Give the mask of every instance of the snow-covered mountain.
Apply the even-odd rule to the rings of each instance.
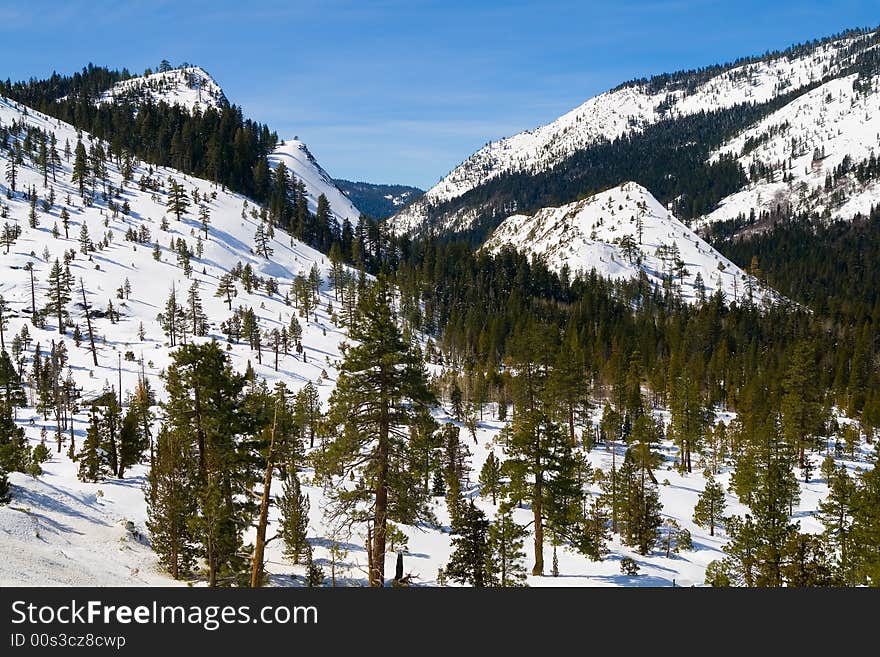
[[[165,102],[170,105],[180,105],[192,111],[209,107],[219,108],[230,104],[218,83],[203,68],[192,66],[172,69],[142,77],[132,78],[118,83],[99,97],[99,102],[115,102],[122,99],[128,99],[137,102]],[[322,168],[303,142],[293,139],[282,141],[269,158],[270,165],[275,166],[279,162],[284,162],[289,171],[305,183],[310,212],[316,211],[318,198],[322,193],[327,197],[334,215],[341,224],[346,219],[355,224],[361,214],[345,194],[340,191],[329,174]]]
[[[304,182],[310,211],[315,212],[320,194],[326,195],[332,213],[341,225],[346,219],[356,226],[360,216],[360,212],[346,195],[338,187],[331,176],[323,169],[303,142],[296,139],[289,139],[281,142],[269,157],[270,164],[273,168],[283,161],[288,171],[294,174],[297,179]]]
[[[219,108],[229,104],[221,87],[205,70],[197,66],[188,66],[155,73],[145,76],[135,77],[119,82],[101,95],[98,102],[111,103],[123,98],[141,102],[150,101],[154,103],[164,102],[170,105],[181,105],[190,111],[206,109],[210,107]]]
[[[197,289],[208,323],[208,335],[189,340],[227,342],[220,325],[232,315],[226,299],[214,296],[220,277],[239,265],[251,269],[262,283],[249,291],[239,284],[231,307],[252,309],[263,332],[278,328],[299,317],[304,355],[279,353],[277,369],[274,355],[266,347],[261,355],[242,341],[231,341],[227,352],[237,372],[251,365],[257,378],[299,389],[309,380],[316,385],[324,409],[336,381],[341,341],[349,339],[335,318],[341,304],[325,283],[313,314],[303,318],[285,299],[297,275],[316,267],[327,280],[329,260],[276,227],[268,259],[253,252],[260,212],[244,198],[210,182],[167,168],[135,163],[129,180],[114,158],[107,158],[107,197],[100,181],[86,203],[72,179],[72,161],[63,157],[55,171],[44,174],[34,152],[24,149],[16,171],[16,188],[0,199],[0,223],[16,234],[0,263],[0,293],[8,304],[4,334],[7,348],[29,373],[38,347],[45,355],[54,342],[66,344],[68,371],[87,400],[111,385],[132,391],[142,370],[161,400],[168,399],[159,372],[169,364],[171,348],[157,319],[173,288],[184,306],[190,289]],[[27,385],[30,398],[14,420],[34,446],[45,432],[51,456],[39,477],[11,472],[12,502],[0,505],[0,585],[121,586],[181,585],[162,570],[149,543],[143,487],[148,465],[136,464],[120,479],[111,477],[94,484],[77,479],[78,464],[67,457],[69,434],[65,431],[61,451],[56,451],[52,412],[38,408],[33,386]],[[680,453],[670,439],[657,446],[664,464],[659,495],[666,515],[692,534],[695,549],[672,555],[657,549],[644,556],[615,536],[608,542],[609,557],[594,562],[566,545],[558,546],[558,577],[529,576],[529,586],[636,586],[703,585],[707,564],[724,557],[722,548],[729,537],[719,529],[713,534],[693,521],[693,508],[706,481],[698,469],[688,476],[672,468]],[[687,266],[717,263],[702,241],[695,240],[643,189],[630,183],[598,196],[570,217],[583,219],[583,227],[559,228],[559,238],[596,229],[596,237],[613,246],[614,237],[634,232],[633,214],[643,225],[644,259],[650,262],[649,243],[676,242]],[[70,324],[61,335],[50,312],[44,323],[32,320],[32,305],[46,307],[49,273],[56,259],[69,266],[71,277],[83,283],[96,336],[98,366],[93,363],[87,338],[76,344]],[[430,502],[439,526],[394,525],[408,538],[404,567],[418,585],[435,585],[454,548],[446,499],[436,495]],[[54,134],[59,145],[76,144],[77,132],[72,126],[0,97],[0,121],[12,146]],[[302,470],[302,490],[311,499],[308,535],[316,563],[329,564],[332,533],[323,512],[327,491]],[[344,546],[347,554],[333,557],[340,585],[363,585],[367,566],[363,546],[367,529],[360,524]],[[494,401],[474,429],[471,466],[476,475],[490,454],[504,449],[497,439],[507,422],[493,419]],[[825,479],[800,482],[800,495],[793,509],[806,532],[823,530],[815,512],[829,491]],[[272,585],[303,585],[305,566],[285,561],[282,540],[267,544],[266,563]],[[619,442],[584,453],[592,466],[605,472],[622,461],[626,446]],[[179,222],[166,210],[171,180],[182,186],[194,203]],[[493,518],[500,508],[471,481],[462,492]],[[870,466],[873,448],[864,442],[854,456],[837,458],[849,471]],[[728,491],[730,468],[717,475],[725,490],[726,512],[742,515],[748,509]],[[71,322],[85,334],[85,309],[76,293],[66,307]],[[81,447],[88,423],[88,407],[73,415],[74,440]],[[577,424],[577,432],[595,432],[602,417],[599,404]],[[174,245],[182,242],[192,251],[188,276]],[[513,508],[514,521],[526,528],[533,514],[529,508]],[[637,559],[639,575],[621,574],[620,559]],[[279,507],[270,506],[268,536],[279,530]],[[463,425],[440,406],[432,410],[439,421]],[[12,150],[0,147],[0,168],[6,172]],[[205,205],[211,217],[206,237],[198,208]],[[536,231],[549,222],[563,208],[545,211],[549,220],[537,223]],[[386,572],[393,572],[395,552],[386,555]],[[598,479],[588,485],[591,497],[601,493]],[[83,131],[86,149],[100,142]],[[279,292],[269,292],[265,283],[274,278]],[[656,410],[657,420],[668,423],[668,413]],[[728,423],[733,414],[719,411],[718,417]],[[35,291],[32,303],[30,270],[32,266]],[[440,375],[440,365],[430,364],[431,372]],[[250,543],[255,533],[252,527],[244,537]],[[65,229],[61,209],[70,217]],[[112,302],[118,320],[108,314]]]
[[[241,262],[264,281],[274,278],[281,292],[269,294],[263,285],[249,292],[239,285],[232,306],[252,309],[262,330],[277,329],[299,313],[284,301],[296,275],[317,266],[327,280],[329,261],[276,227],[268,260],[251,251],[260,216],[245,199],[214,184],[171,169],[138,164],[127,183],[115,161],[108,161],[108,197],[117,207],[128,203],[128,214],[114,211],[98,189],[91,204],[84,203],[71,179],[72,163],[64,159],[45,187],[39,165],[26,153],[17,169],[16,191],[2,201],[3,222],[21,229],[0,267],[0,292],[9,305],[5,335],[7,347],[27,329],[29,340],[18,353],[28,372],[38,344],[43,354],[63,340],[68,354],[67,368],[87,400],[109,385],[132,391],[142,369],[160,400],[168,398],[159,374],[170,362],[171,348],[157,320],[173,287],[185,305],[188,290],[196,283],[209,324],[208,336],[188,339],[226,341],[219,324],[231,316],[226,300],[214,296],[219,278]],[[77,479],[78,464],[67,456],[69,436],[65,430],[61,452],[56,452],[52,413],[38,411],[32,397],[15,419],[33,446],[45,430],[51,455],[38,479],[15,471],[10,476],[12,503],[0,506],[0,585],[109,586],[182,585],[163,572],[149,544],[143,488],[148,465],[134,465],[122,479],[111,477],[94,484]],[[642,556],[616,539],[609,546],[616,557],[594,562],[566,547],[559,547],[559,570],[566,578],[530,577],[530,585],[637,585],[702,584],[707,562],[721,557],[725,536],[711,536],[689,520],[701,484],[670,471],[662,501],[703,546],[685,558],[657,554]],[[316,384],[324,409],[337,378],[336,366],[345,334],[327,307],[339,310],[339,303],[325,283],[314,317],[302,318],[304,356],[280,353],[277,372],[273,354],[265,347],[261,358],[243,341],[229,344],[233,368],[243,372],[249,363],[270,388],[279,379],[296,391],[309,380]],[[83,282],[96,335],[98,367],[93,364],[87,338],[76,345],[70,325],[61,336],[51,316],[39,327],[31,321],[30,264],[33,268],[37,308],[45,307],[50,267],[70,253],[70,275]],[[417,584],[436,584],[438,569],[446,564],[453,548],[445,497],[435,497],[431,506],[442,527],[397,526],[408,537],[407,572],[415,573]],[[28,129],[54,133],[59,144],[76,143],[77,131],[71,126],[0,97],[0,121],[19,142]],[[327,491],[311,482],[308,468],[303,473],[303,491],[311,500],[309,535],[317,562],[326,564],[330,556],[329,530],[322,513]],[[170,177],[192,198],[196,192],[210,214],[207,239],[193,207],[178,223],[166,210]],[[269,543],[266,562],[273,584],[301,585],[305,566],[289,564],[283,557],[283,541]],[[472,466],[478,473],[503,425],[488,415],[476,427]],[[353,546],[337,567],[336,576],[343,585],[363,585],[366,555]],[[194,252],[188,278],[170,244],[182,239]],[[643,571],[638,578],[619,574],[619,557],[638,557]],[[73,415],[74,438],[81,447],[88,423],[88,407]],[[85,333],[84,308],[76,297],[67,306],[71,321]],[[598,467],[608,470],[612,452],[595,449],[589,458]],[[802,496],[804,513],[815,508],[825,488],[816,484],[817,492]],[[489,515],[498,510],[472,486],[467,491]],[[26,189],[36,190],[36,226],[31,227]],[[279,510],[271,506],[269,536],[278,532]],[[96,249],[81,253],[83,225]],[[530,509],[515,509],[518,523],[528,524]],[[363,532],[353,535],[348,545],[363,546]],[[5,169],[10,152],[0,148],[0,168]],[[393,572],[395,553],[389,551],[385,571]],[[53,190],[55,202],[46,210],[41,203]],[[62,206],[71,215],[67,232],[61,217]],[[454,421],[442,408],[437,408],[437,420]],[[730,495],[729,508],[739,511],[743,507]],[[85,147],[99,142],[83,132]],[[119,319],[107,316],[111,301]],[[154,259],[154,245],[159,244],[159,260]],[[126,299],[125,280],[132,290]],[[665,446],[670,459],[675,448]],[[200,236],[204,253],[197,253]],[[253,541],[253,528],[244,540]]]
[[[495,253],[507,246],[541,258],[550,268],[559,271],[567,264],[571,274],[589,274],[592,269],[601,276],[617,280],[638,279],[643,271],[649,282],[662,288],[665,280],[671,276],[686,301],[695,301],[699,296],[698,288],[702,280],[703,293],[707,298],[720,289],[728,301],[741,300],[747,296],[750,287],[756,300],[766,296],[768,302],[779,298],[718,252],[677,219],[643,187],[632,181],[577,202],[553,208],[544,208],[531,215],[514,214],[498,226],[483,247]]]
[[[590,99],[549,124],[489,143],[459,165],[421,198],[398,212],[389,222],[395,232],[414,234],[430,217],[437,231],[465,231],[476,216],[473,208],[459,208],[434,216],[437,206],[457,198],[503,174],[518,172],[532,174],[549,170],[573,154],[603,140],[610,141],[620,136],[640,132],[659,121],[747,104],[759,104],[808,86],[836,73],[851,62],[861,43],[871,35],[857,34],[803,50],[799,55],[783,54],[723,69],[713,75],[695,73],[678,81],[674,75],[665,80],[643,80],[629,83]]]
[[[106,160],[108,197],[104,200],[100,181],[91,203],[84,202],[71,179],[73,160],[64,157],[44,187],[43,175],[32,154],[25,151],[16,171],[16,191],[4,183],[0,225],[21,231],[4,254],[0,271],[0,293],[8,304],[4,329],[6,350],[24,330],[30,336],[18,356],[28,369],[38,344],[44,357],[54,343],[64,342],[68,356],[67,367],[85,399],[96,397],[107,385],[133,391],[142,368],[160,400],[166,397],[159,373],[169,364],[171,348],[157,318],[174,288],[180,305],[186,307],[189,291],[196,285],[208,322],[208,336],[188,339],[202,341],[214,338],[226,344],[221,324],[233,316],[225,298],[214,297],[220,277],[239,265],[250,268],[262,283],[248,292],[239,282],[231,308],[252,309],[264,332],[288,324],[298,311],[284,300],[298,274],[307,275],[314,265],[328,279],[329,259],[275,227],[268,260],[255,252],[255,235],[260,222],[258,209],[243,196],[172,169],[137,163],[128,182],[114,158]],[[60,454],[54,451],[55,422],[34,408],[31,404],[18,411],[17,421],[34,445],[40,441],[41,428],[48,431],[52,457],[39,480],[13,472],[13,503],[0,506],[0,586],[11,582],[65,585],[107,584],[142,585],[174,582],[160,571],[146,538],[142,487],[147,465],[135,465],[124,479],[85,484],[76,478],[77,465],[67,457],[67,434]],[[273,355],[265,344],[261,357],[245,343],[235,341],[228,352],[235,370],[244,371],[250,362],[259,378],[284,381],[295,391],[312,380],[325,403],[337,377],[334,367],[345,332],[331,318],[327,304],[339,311],[338,304],[325,282],[314,317],[300,318],[304,356],[293,351],[279,356],[277,372]],[[27,131],[54,134],[60,147],[77,144],[76,128],[0,96],[0,123],[8,133],[8,144],[23,143]],[[84,337],[77,346],[70,324],[61,336],[53,314],[39,327],[32,322],[31,278],[26,267],[32,264],[37,311],[46,307],[49,274],[57,258],[77,282],[66,309]],[[191,206],[179,222],[166,209],[171,180],[184,187]],[[82,279],[96,337],[98,367],[92,362],[80,289]],[[76,447],[81,446],[88,420],[87,407],[74,417]],[[173,245],[183,241],[191,252],[189,278]],[[206,236],[199,218],[201,205],[207,208],[211,220]],[[30,226],[31,203],[24,190],[34,190],[36,226]],[[0,169],[6,170],[11,153],[0,148]],[[96,249],[82,254],[83,230]],[[99,142],[84,131],[81,136],[86,149]],[[280,291],[269,293],[265,285],[272,278]],[[66,231],[61,215],[64,208],[70,216]],[[118,321],[107,315],[111,302]]]
[[[880,154],[880,76],[861,77],[854,74],[832,80],[800,96],[727,142],[712,155],[715,160],[722,155],[733,155],[746,171],[756,171],[756,179],[743,189],[724,199],[715,210],[700,219],[699,224],[703,226],[718,222],[776,210],[777,206],[799,213],[811,213],[825,218],[849,220],[858,213],[866,216],[873,206],[880,204],[880,183],[875,181],[863,182],[857,180],[855,170],[858,165]]]

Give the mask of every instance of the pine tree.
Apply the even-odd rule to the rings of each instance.
[[[37,228],[39,224],[36,209],[36,197],[35,190],[31,190],[30,207],[28,216],[30,228]]]
[[[620,470],[621,496],[621,512],[624,531],[622,532],[625,543],[637,549],[642,554],[648,554],[655,545],[658,529],[662,522],[660,514],[661,508],[657,488],[648,475],[651,457],[645,444],[629,448],[626,452],[623,465]]]
[[[95,342],[91,322],[90,307],[87,301],[83,279],[80,278],[81,293],[82,295],[84,312],[86,319],[88,334],[89,335],[90,347],[95,367],[98,367],[98,363]]]
[[[0,399],[3,403],[8,405],[10,409],[26,405],[27,401],[23,387],[20,373],[13,363],[12,357],[4,350],[0,352]]]
[[[302,328],[299,322],[295,316],[291,316],[289,330],[290,339],[293,340],[297,352],[302,352]]]
[[[163,565],[175,579],[180,579],[190,572],[196,560],[198,548],[193,532],[197,510],[198,471],[196,467],[197,455],[192,442],[185,437],[163,427],[159,432],[155,447],[155,455],[149,472],[145,494],[147,501],[147,518],[146,525],[149,532],[151,545]]]
[[[16,155],[13,154],[7,161],[6,172],[6,178],[10,189],[13,193],[16,191],[17,173],[17,167],[18,163]]]
[[[109,467],[102,446],[102,434],[99,422],[97,409],[93,406],[90,413],[89,424],[81,451],[76,455],[79,465],[78,476],[81,481],[88,482],[96,482],[102,480],[108,473]]]
[[[307,551],[306,572],[306,583],[308,587],[319,587],[323,585],[324,577],[324,570],[314,562],[312,550],[310,546]]]
[[[224,298],[228,305],[229,310],[232,311],[232,301],[233,297],[237,296],[237,289],[231,274],[227,273],[221,276],[215,293],[215,297]]]
[[[187,299],[186,314],[186,318],[191,330],[192,335],[197,336],[205,336],[207,333],[207,317],[203,309],[202,304],[198,290],[199,285],[198,280],[194,280],[189,289]]]
[[[273,221],[280,225],[285,226],[289,225],[290,203],[288,196],[290,181],[287,168],[285,164],[281,161],[275,169],[273,179],[273,189],[269,205],[269,215]]]
[[[845,466],[835,467],[828,479],[829,493],[825,499],[819,502],[818,516],[825,529],[824,534],[826,540],[836,554],[842,580],[849,586],[857,584],[855,553],[855,548],[853,544],[854,516],[857,492],[856,484],[848,475]]]
[[[722,562],[723,566],[721,571],[724,577],[730,580],[733,585],[751,587],[756,586],[760,544],[759,531],[750,514],[746,514],[744,518],[737,516],[732,516],[726,520],[727,529],[730,539],[723,547],[724,552],[728,555]]]
[[[799,588],[837,585],[837,580],[832,568],[832,560],[821,538],[817,535],[794,532],[786,543],[783,550],[783,559],[782,576],[786,586]]]
[[[64,326],[64,316],[66,313],[66,306],[71,300],[71,296],[70,291],[71,283],[66,272],[62,267],[57,257],[48,277],[49,290],[48,291],[49,300],[48,309],[55,313],[58,321],[58,332],[63,335],[65,333]]]
[[[821,408],[818,386],[819,381],[815,365],[815,351],[812,345],[805,342],[797,344],[790,359],[786,377],[783,381],[784,396],[781,403],[783,436],[786,442],[798,450],[799,468],[805,469],[805,447],[813,444],[822,427]]]
[[[470,501],[462,510],[460,521],[455,531],[456,536],[452,540],[453,551],[447,564],[444,569],[446,576],[454,581],[471,584],[475,588],[490,586],[493,568],[491,547],[489,541],[489,522],[481,511]]]
[[[486,496],[491,496],[492,504],[496,504],[496,500],[501,490],[501,465],[499,459],[495,456],[494,452],[490,452],[480,472],[479,481],[481,488],[481,495]]]
[[[263,223],[260,223],[256,230],[254,238],[255,248],[256,252],[264,257],[268,260],[273,253],[273,249],[269,246],[270,240]]]
[[[329,249],[329,245],[334,236],[336,223],[332,216],[329,202],[327,198],[324,194],[320,194],[317,200],[317,204],[315,216],[315,228],[313,238],[317,243],[318,247],[325,252]]]
[[[279,356],[281,349],[281,335],[277,328],[275,328],[266,332],[269,346],[274,353],[274,371],[278,371]]]
[[[443,429],[442,437],[443,447],[443,473],[446,503],[452,527],[455,528],[460,519],[460,514],[463,507],[463,500],[462,491],[464,484],[466,454],[459,439],[460,433],[460,428],[452,423],[446,423]]]
[[[89,175],[88,165],[85,147],[79,139],[75,148],[71,182],[78,185],[80,197],[85,198],[85,185]]]
[[[22,472],[27,472],[32,461],[32,452],[22,428],[17,425],[13,416],[16,400],[7,393],[7,397],[0,402],[0,471],[7,473],[15,471]]]
[[[334,298],[338,301],[340,291],[344,290],[345,282],[345,269],[341,250],[338,243],[334,242],[331,247],[329,257],[331,264],[329,279],[334,292]]]
[[[57,182],[56,175],[56,170],[61,164],[60,156],[57,150],[57,140],[54,132],[52,132],[50,140],[50,144],[48,158],[48,164],[52,174],[53,183]]]
[[[87,224],[83,221],[81,225],[79,237],[80,248],[80,252],[87,256],[92,247],[91,239],[90,238]]]
[[[184,187],[175,180],[171,179],[166,208],[169,212],[173,214],[179,222],[184,214],[185,215],[190,203]]]
[[[606,402],[600,424],[601,433],[604,437],[606,448],[610,447],[612,454],[612,466],[610,474],[607,480],[608,495],[612,521],[611,530],[616,534],[618,530],[618,511],[620,507],[618,503],[619,483],[615,443],[619,437],[621,421],[618,413]]]
[[[199,216],[205,236],[205,240],[209,239],[208,232],[210,224],[210,212],[207,205],[202,204],[199,209]]]
[[[5,253],[8,254],[11,247],[20,235],[20,227],[16,224],[9,224],[7,221],[4,225],[0,238],[5,246]]]
[[[524,539],[527,533],[525,529],[513,521],[510,511],[506,513],[499,514],[490,526],[489,537],[490,551],[492,558],[490,574],[490,578],[493,584],[502,587],[512,587],[525,586],[526,569],[523,563],[526,555],[523,549]]]
[[[100,182],[105,198],[107,194],[107,179],[106,154],[100,142],[93,144],[90,148],[89,156],[91,167],[92,184],[93,188]]]
[[[854,502],[852,542],[856,552],[854,556],[859,581],[875,587],[880,586],[880,517],[877,512],[880,505],[880,459],[876,459],[873,469],[867,470],[861,475]]]
[[[681,455],[680,467],[682,471],[692,472],[691,453],[697,449],[700,439],[704,434],[709,421],[699,388],[698,380],[688,372],[682,371],[672,379],[669,393],[671,417],[670,434],[679,446]]]
[[[446,487],[442,469],[438,467],[434,472],[434,475],[432,479],[432,495],[439,497],[446,495]]]
[[[573,458],[570,441],[559,426],[541,409],[530,410],[522,410],[517,413],[512,424],[502,432],[509,457],[501,469],[511,478],[507,491],[511,501],[527,500],[531,506],[533,514],[535,563],[532,570],[533,575],[543,575],[543,550],[545,521],[549,524],[557,534],[583,537],[582,526],[583,518],[576,512],[583,507],[583,494],[576,477],[576,464]],[[591,548],[577,540],[577,547],[589,552]]]
[[[300,391],[297,395],[297,407],[301,409],[303,430],[307,429],[309,442],[309,448],[314,448],[314,441],[318,427],[321,421],[321,414],[320,401],[317,387],[310,380]]]
[[[281,521],[279,534],[284,542],[284,556],[294,564],[298,564],[307,558],[311,548],[307,540],[310,504],[308,496],[302,492],[297,475],[290,470],[284,482],[282,496],[279,502],[279,509],[281,516]]]
[[[38,157],[37,161],[40,167],[43,179],[43,186],[44,188],[48,186],[48,174],[49,162],[47,146],[45,140],[40,140]]]
[[[407,433],[404,429],[417,421],[417,409],[433,402],[423,364],[418,354],[403,339],[390,308],[390,291],[386,282],[380,278],[360,300],[358,318],[349,334],[357,344],[346,348],[336,388],[331,396],[329,418],[334,435],[332,441],[318,458],[316,470],[324,477],[352,478],[358,484],[353,492],[336,486],[331,495],[331,503],[339,515],[354,519],[372,516],[370,586],[383,586],[387,530],[397,499],[413,494],[409,480],[393,473],[392,464],[399,462],[406,452]]]
[[[710,529],[710,536],[714,536],[715,527],[722,520],[725,506],[725,499],[723,486],[717,483],[711,475],[707,477],[704,490],[700,495],[697,503],[694,509],[693,519],[696,524],[703,527],[708,526]]]
[[[167,299],[164,312],[159,314],[157,318],[165,334],[169,339],[169,343],[171,347],[176,346],[178,336],[180,332],[179,319],[181,314],[181,308],[176,300],[176,291],[173,285],[168,299]]]
[[[766,440],[763,450],[763,462],[760,467],[759,482],[750,502],[755,527],[759,538],[757,556],[757,573],[755,584],[759,586],[777,587],[783,585],[782,570],[785,545],[796,530],[797,525],[790,523],[790,510],[799,491],[799,487],[794,477],[791,458],[786,447],[782,442],[778,425],[772,420],[763,431]]]
[[[562,345],[558,350],[553,369],[548,382],[549,391],[560,407],[568,423],[569,437],[572,445],[576,445],[575,428],[575,414],[579,403],[584,397],[585,378],[584,357],[576,327],[572,324],[566,330]]]
[[[456,420],[462,421],[463,411],[463,400],[461,388],[459,386],[457,381],[454,381],[451,388],[450,397],[450,404],[452,411],[452,413]]]
[[[107,474],[111,476],[118,476],[121,471],[120,464],[120,430],[122,422],[122,410],[115,391],[105,385],[103,392],[93,403],[92,412],[97,421],[98,441],[98,447],[103,463],[106,464]]]
[[[250,562],[242,555],[242,533],[254,517],[257,509],[250,493],[261,473],[258,468],[261,461],[251,454],[250,445],[254,435],[262,430],[249,413],[244,396],[245,376],[232,371],[228,356],[213,339],[210,343],[184,345],[172,353],[172,361],[164,375],[168,400],[161,404],[166,418],[165,428],[176,441],[184,441],[196,456],[198,485],[195,492],[198,510],[191,527],[194,539],[198,541],[207,563],[209,586],[231,583],[241,574],[249,570]]]
[[[150,439],[149,435],[143,432],[141,422],[141,410],[136,405],[131,405],[123,418],[119,431],[118,469],[116,475],[120,479],[124,478],[125,470],[140,462],[146,449],[149,447]]]
[[[7,359],[5,340],[5,331],[8,327],[8,313],[10,309],[9,304],[1,294],[0,296],[0,351]]]

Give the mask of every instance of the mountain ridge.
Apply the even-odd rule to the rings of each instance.
[[[593,272],[605,278],[638,280],[644,275],[651,286],[674,289],[686,302],[704,301],[719,292],[727,302],[742,302],[748,297],[759,298],[763,306],[779,300],[780,296],[760,283],[718,252],[677,219],[642,186],[631,181],[564,206],[544,208],[530,215],[511,215],[498,226],[482,248],[495,253],[505,247],[514,248],[528,255],[542,258],[551,269],[559,271],[566,267],[572,276],[585,276]]]
[[[138,104],[146,102],[164,102],[170,105],[179,105],[191,112],[198,110],[202,111],[209,107],[217,109],[228,106],[229,102],[223,90],[213,77],[199,66],[182,66],[132,78],[118,82],[100,95],[96,102],[101,103],[116,103],[122,100],[134,102]]]
[[[336,178],[333,182],[351,199],[355,206],[366,214],[376,219],[386,219],[396,212],[399,208],[409,203],[424,194],[424,190],[413,186],[393,184],[373,183],[362,181],[354,181]]]
[[[417,201],[404,208],[388,221],[391,229],[399,234],[454,233],[468,230],[478,216],[488,214],[501,219],[512,212],[535,209],[549,203],[518,207],[490,198],[480,201],[477,191],[506,176],[510,185],[520,185],[527,198],[531,178],[552,170],[559,179],[576,171],[575,156],[625,138],[637,142],[644,131],[668,121],[681,121],[708,111],[731,113],[739,131],[749,127],[748,112],[735,109],[752,106],[759,108],[778,98],[793,100],[826,79],[851,69],[876,71],[878,32],[855,32],[841,38],[819,42],[817,46],[792,50],[799,55],[792,59],[785,55],[776,55],[730,68],[716,67],[721,71],[709,79],[699,72],[690,72],[694,77],[692,88],[670,75],[651,78],[664,81],[668,88],[653,89],[658,83],[636,80],[594,97],[550,123],[486,145],[467,159]],[[573,188],[569,195],[546,199],[555,204],[574,200]],[[627,178],[606,181],[610,185],[622,183]],[[467,195],[475,196],[470,202],[464,200]]]

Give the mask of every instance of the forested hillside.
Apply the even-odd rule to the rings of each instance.
[[[403,206],[419,198],[425,191],[415,187],[400,185],[377,184],[337,179],[336,183],[358,208],[371,217],[379,220],[388,218]]]
[[[37,585],[358,586],[855,586],[880,584],[880,475],[877,444],[880,413],[875,252],[877,209],[839,221],[781,203],[711,222],[697,221],[725,198],[773,181],[801,183],[800,168],[744,166],[745,128],[767,118],[839,75],[874,76],[874,33],[860,31],[732,65],[629,83],[614,92],[669,96],[667,112],[645,105],[645,120],[627,130],[626,110],[602,100],[569,120],[596,110],[621,131],[611,140],[549,130],[557,147],[542,166],[483,171],[432,207],[440,220],[413,232],[360,214],[300,140],[283,140],[213,91],[205,105],[197,93],[214,87],[189,66],[138,75],[93,66],[71,76],[2,84],[0,103],[0,247],[4,249],[0,294],[0,583]],[[875,156],[828,170],[828,195],[861,199],[877,173]],[[776,152],[770,134],[747,143]],[[691,107],[706,97],[719,99],[716,108]],[[782,70],[795,88],[778,84]]]

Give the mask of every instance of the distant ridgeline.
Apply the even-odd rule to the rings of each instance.
[[[149,94],[120,94],[107,103],[106,94],[115,85],[135,77],[127,69],[115,70],[90,64],[79,72],[69,75],[54,73],[47,79],[0,83],[0,94],[57,118],[108,142],[113,156],[128,152],[148,163],[175,168],[185,173],[217,182],[234,191],[244,194],[270,209],[270,218],[278,225],[291,231],[295,237],[326,252],[337,242],[343,258],[348,261],[357,255],[368,270],[376,269],[379,257],[378,232],[366,218],[346,233],[329,218],[329,210],[310,212],[300,197],[303,191],[290,177],[274,175],[268,158],[279,142],[278,135],[266,125],[245,118],[239,106],[226,102],[191,110],[184,105],[155,102]]]
[[[351,200],[362,212],[375,219],[384,219],[391,216],[403,206],[418,199],[424,194],[424,190],[414,187],[401,185],[376,184],[364,182],[355,182],[343,179],[335,179],[335,183]]]
[[[849,317],[855,325],[870,321],[876,325],[876,318],[880,317],[880,290],[875,283],[880,280],[880,207],[875,207],[869,215],[848,221],[840,220],[828,223],[805,216],[793,216],[786,213],[770,218],[772,227],[767,230],[750,234],[747,239],[725,239],[720,223],[714,226],[722,235],[711,240],[714,247],[732,260],[745,266],[752,261],[757,263],[766,282],[796,301],[807,305],[823,316]]]
[[[133,99],[121,97],[114,104],[98,104],[101,95],[117,83],[133,77],[126,69],[119,71],[91,65],[68,77],[54,73],[49,79],[3,84],[0,93],[71,124],[109,142],[114,150],[126,149],[149,163],[173,167],[187,173],[215,181],[260,201],[267,200],[269,193],[268,179],[261,180],[257,171],[258,164],[265,160],[277,142],[277,135],[266,126],[243,118],[240,108],[232,105],[218,109],[209,108],[203,113],[191,113],[184,108],[163,103],[135,103]]]
[[[508,216],[580,200],[629,180],[640,183],[684,221],[706,216],[723,200],[766,174],[760,161],[753,170],[742,163],[746,153],[715,152],[746,129],[830,81],[852,76],[853,93],[869,93],[873,79],[880,73],[880,33],[854,29],[836,36],[728,64],[628,81],[545,126],[490,144],[470,157],[416,203],[398,213],[393,220],[396,231],[414,236],[434,235],[440,239],[465,239],[477,246]],[[723,83],[743,96],[742,100],[725,100],[679,109],[698,86],[713,84],[723,74]],[[788,58],[801,57],[844,38],[852,38],[817,57],[822,66],[805,68],[806,76],[798,86],[784,76]],[[753,67],[776,58],[770,71],[760,73],[773,88],[756,100],[749,92]],[[620,107],[612,118],[587,113],[585,107],[600,100],[603,113],[620,93]],[[643,103],[660,103],[646,109]]]

